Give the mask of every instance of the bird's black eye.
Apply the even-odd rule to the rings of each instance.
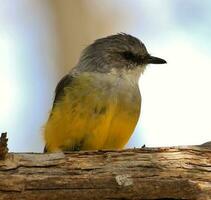
[[[126,52],[121,52],[121,56],[128,61],[138,64],[141,64],[142,62],[142,58],[138,55],[135,54],[130,51],[124,51]]]
[[[124,51],[126,52],[122,52],[121,54],[125,59],[130,60],[134,60],[135,59],[135,55],[133,53],[129,51]]]

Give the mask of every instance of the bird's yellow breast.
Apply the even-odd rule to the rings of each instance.
[[[129,81],[121,78],[117,79],[116,76],[85,73],[74,78],[70,85],[65,90],[65,94],[61,100],[55,104],[50,117],[45,126],[44,139],[45,137],[46,144],[48,151],[71,150],[80,149],[80,150],[103,149],[116,149],[123,148],[128,141],[135,128],[136,124],[138,120],[140,111],[141,97],[138,89],[138,85],[133,84]]]

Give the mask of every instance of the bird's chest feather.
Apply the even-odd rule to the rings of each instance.
[[[82,105],[82,111],[87,118],[88,122],[87,121],[88,127],[87,125],[88,136],[84,144],[84,148],[90,149],[92,146],[96,146],[96,142],[102,148],[122,148],[126,144],[130,137],[133,132],[138,120],[140,112],[141,100],[141,96],[139,91],[138,86],[135,82],[128,77],[104,76],[96,76],[91,78],[88,85],[86,85],[88,93],[81,99]]]
[[[106,75],[96,74],[94,75],[89,75],[80,78],[78,85],[81,85],[80,92],[82,96],[82,102],[85,101],[83,107],[86,107],[87,104],[91,105],[88,107],[94,107],[93,114],[100,113],[98,114],[105,114],[111,107],[110,112],[113,112],[114,117],[119,113],[128,117],[135,115],[140,112],[141,96],[139,90],[138,85],[134,79],[130,76],[122,77],[111,75]],[[83,84],[83,78],[85,79]],[[86,84],[87,82],[86,86],[82,86]]]

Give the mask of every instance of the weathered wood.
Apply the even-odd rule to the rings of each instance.
[[[35,200],[62,199],[60,200],[73,199],[77,200],[88,199],[165,199],[211,199],[211,151],[210,146],[204,146],[173,147],[169,148],[151,148],[131,149],[116,151],[92,151],[46,154],[39,154],[29,153],[25,154],[17,153],[9,153],[7,159],[0,162],[0,200],[22,200],[26,199]]]
[[[1,133],[0,140],[0,160],[2,160],[6,159],[6,158],[8,151],[7,143],[8,139],[7,138],[7,133],[5,132],[6,133]]]

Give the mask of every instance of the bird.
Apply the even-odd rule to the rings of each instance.
[[[158,57],[151,56],[148,52],[143,42],[137,38],[129,34],[123,33],[118,33],[101,38],[96,40],[82,51],[78,62],[72,70],[60,80],[55,90],[55,95],[52,108],[48,119],[44,127],[44,135],[45,145],[44,152],[76,151],[85,150],[122,149],[125,147],[135,128],[138,121],[141,109],[141,95],[138,84],[140,76],[143,74],[148,64],[164,64],[168,62]]]

